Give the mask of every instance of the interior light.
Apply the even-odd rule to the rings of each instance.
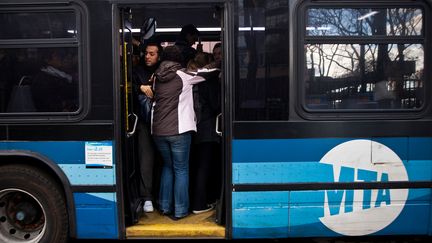
[[[181,28],[157,28],[156,31],[158,33],[177,33],[181,32]],[[222,28],[218,27],[198,27],[197,29],[201,32],[220,32]],[[239,27],[239,31],[252,31],[250,30],[257,31],[265,31],[265,27]],[[137,28],[133,28],[132,31],[132,33],[139,33],[141,29]]]

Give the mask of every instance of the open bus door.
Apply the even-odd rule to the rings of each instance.
[[[123,171],[125,180],[124,186],[125,196],[125,221],[127,225],[131,225],[137,223],[142,213],[143,203],[139,194],[139,188],[141,180],[140,171],[137,155],[137,137],[136,133],[137,129],[138,117],[135,113],[134,102],[135,101],[132,86],[132,75],[133,65],[132,58],[133,48],[139,48],[133,46],[132,23],[131,24],[132,14],[130,8],[120,8],[121,35],[120,39],[121,47],[121,97],[122,105],[121,107],[123,136],[122,143],[122,158],[124,167]],[[147,19],[141,27],[140,38],[142,40],[148,39],[154,34],[157,22],[153,19]]]
[[[135,137],[134,135],[136,126],[137,118],[133,111],[133,104],[131,74],[131,68],[132,62],[130,54],[132,50],[132,31],[131,24],[129,20],[130,16],[130,9],[124,7],[120,12],[121,29],[120,33],[121,69],[121,83],[120,94],[122,105],[121,104],[122,134],[122,142],[121,146],[123,166],[124,181],[129,183],[124,183],[125,201],[125,221],[128,225],[136,223],[140,214],[140,202],[138,196],[139,177],[137,175],[138,168],[134,162],[135,160]]]
[[[212,49],[215,44],[223,41],[222,27],[226,25],[221,22],[225,21],[224,15],[225,7],[221,2],[204,2],[200,4],[180,2],[180,6],[162,1],[154,4],[129,4],[125,6],[118,6],[124,9],[130,8],[133,15],[132,21],[135,39],[140,35],[141,44],[146,42],[143,39],[146,27],[141,25],[146,19],[157,20],[157,28],[154,33],[153,40],[157,40],[164,46],[173,45],[180,32],[181,27],[186,25],[192,23],[202,30],[200,35],[201,40],[205,47],[204,51],[212,53]],[[157,201],[154,202],[156,208],[155,212],[149,213],[131,212],[138,217],[138,222],[129,220],[127,217],[125,221],[134,224],[126,226],[126,238],[226,238],[225,217],[226,212],[224,200],[226,200],[225,196],[220,196],[216,206],[217,210],[213,210],[198,214],[191,213],[188,217],[178,221],[173,220],[166,216],[161,215],[158,211]],[[125,177],[124,184],[125,183],[124,189],[126,193],[133,194],[135,189],[131,187],[131,177]],[[125,202],[125,211],[127,215],[128,206],[135,206],[133,201]],[[132,38],[128,33],[124,33],[124,39]],[[219,181],[221,187],[223,188],[225,177]],[[126,66],[130,62],[123,60],[122,66]],[[223,158],[221,154],[217,157],[222,157],[219,162],[224,165]],[[159,183],[154,183],[154,188],[158,189]],[[193,174],[189,179],[193,182]],[[136,32],[141,27],[141,33]],[[129,168],[130,173],[135,168]],[[153,177],[157,180],[158,174]],[[217,175],[213,172],[212,176]],[[157,171],[162,168],[156,168]],[[215,130],[216,126],[211,129]],[[126,166],[131,166],[123,163]]]
[[[134,101],[132,85],[132,60],[133,46],[132,41],[133,37],[132,35],[131,12],[130,8],[122,8],[120,11],[121,34],[120,38],[121,48],[121,99],[122,103],[121,107],[123,136],[122,141],[122,159],[124,168],[123,170],[125,181],[124,185],[125,197],[125,221],[127,225],[131,225],[137,223],[142,213],[142,203],[139,193],[139,189],[141,178],[139,172],[139,165],[136,154],[136,148],[137,138],[136,133],[138,120],[138,116],[134,112]],[[156,23],[152,18],[145,22],[141,29],[142,39],[148,39],[153,35]]]

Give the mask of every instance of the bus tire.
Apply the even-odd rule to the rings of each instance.
[[[24,242],[28,243],[45,242],[54,242],[58,243],[67,242],[68,234],[68,220],[67,209],[63,193],[58,184],[46,173],[33,167],[25,165],[7,165],[5,166],[0,166],[0,242]]]

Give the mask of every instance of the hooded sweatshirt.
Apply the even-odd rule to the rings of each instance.
[[[169,61],[163,61],[155,73],[157,79],[156,80],[154,88],[155,94],[152,113],[152,134],[158,136],[171,136],[180,134],[191,131],[196,131],[196,119],[193,104],[193,93],[192,91],[193,85],[204,81],[211,76],[216,75],[219,73],[217,69],[207,70],[209,69],[200,70],[196,73],[188,73],[183,70],[180,63]]]

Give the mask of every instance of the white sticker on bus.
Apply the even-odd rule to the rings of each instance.
[[[383,229],[395,220],[401,212],[406,202],[408,195],[408,189],[382,189],[360,190],[342,190],[326,190],[324,201],[324,216],[319,219],[325,226],[334,231],[343,235],[356,236],[371,234]],[[362,139],[360,140],[354,140],[343,143],[330,150],[319,162],[329,164],[333,166],[333,176],[335,182],[375,182],[398,181],[408,181],[408,174],[402,161],[396,153],[386,146],[378,142]]]
[[[111,142],[85,142],[85,161],[86,167],[105,167],[109,168],[113,166],[113,147]]]

